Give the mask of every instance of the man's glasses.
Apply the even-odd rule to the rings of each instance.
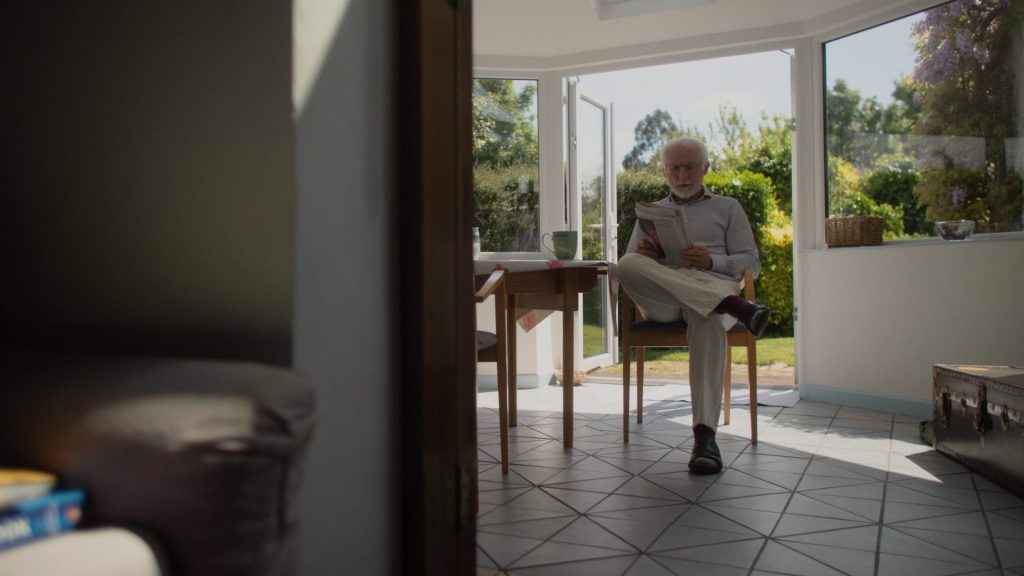
[[[684,171],[687,173],[692,173],[698,170],[702,170],[704,165],[695,163],[688,163],[690,164],[677,165],[673,164],[666,167],[667,171],[671,173],[678,173]]]

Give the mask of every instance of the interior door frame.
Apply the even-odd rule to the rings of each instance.
[[[393,0],[396,25],[394,65],[398,122],[390,128],[397,134],[394,162],[402,177],[394,196],[398,213],[398,245],[403,247],[393,297],[399,308],[400,325],[391,327],[398,338],[394,360],[400,364],[395,426],[398,430],[398,491],[401,499],[397,543],[401,558],[397,574],[472,575],[476,570],[476,473],[475,302],[473,296],[472,232],[472,21],[470,0]]]

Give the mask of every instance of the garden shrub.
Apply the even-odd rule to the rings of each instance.
[[[927,234],[929,230],[925,218],[925,209],[919,205],[913,190],[922,177],[909,161],[881,165],[865,177],[861,183],[861,191],[878,204],[885,204],[902,210],[903,231],[908,235]]]
[[[486,252],[501,251],[535,251],[539,249],[539,229],[537,177],[537,164],[521,163],[503,167],[476,166],[474,170],[474,187],[475,203],[474,226],[479,228],[481,239],[481,249]]]
[[[1011,171],[1003,181],[999,181],[986,171],[957,168],[925,170],[914,191],[919,203],[926,208],[926,217],[930,226],[937,220],[972,219],[977,221],[977,232],[997,232],[1019,230],[1022,199],[1021,175]]]

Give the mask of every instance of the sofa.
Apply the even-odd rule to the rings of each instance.
[[[24,544],[0,553],[0,574],[120,574],[173,576],[232,575],[278,576],[297,573],[300,497],[306,457],[315,422],[314,389],[303,376],[285,368],[235,361],[71,354],[7,348],[0,353],[0,380],[4,388],[0,411],[0,467],[32,468],[57,474],[59,488],[85,490],[85,517],[78,530]]]

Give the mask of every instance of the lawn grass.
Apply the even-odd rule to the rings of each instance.
[[[789,366],[795,366],[794,337],[765,337],[757,340],[757,364],[763,366],[782,364]],[[587,357],[603,352],[603,333],[600,327],[584,325],[584,352]],[[652,348],[647,350],[646,356],[647,360],[688,361],[689,355],[688,348]],[[732,362],[736,364],[746,364],[746,350],[735,346],[732,351]]]
[[[766,337],[757,340],[757,364],[761,366],[780,364],[791,366],[795,365],[794,337]],[[653,360],[688,361],[690,352],[684,348],[676,348],[672,349],[647,349],[646,359]],[[737,364],[745,364],[747,355],[746,350],[735,346],[732,351],[732,363]]]

